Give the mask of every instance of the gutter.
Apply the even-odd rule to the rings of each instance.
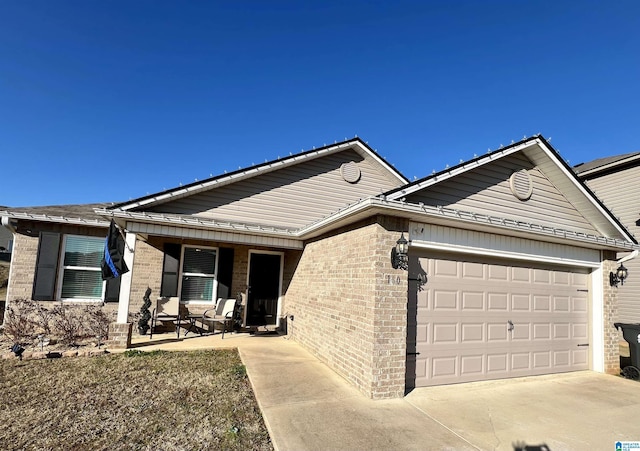
[[[491,227],[492,232],[496,233],[495,228],[528,235],[551,237],[559,242],[569,240],[578,243],[596,245],[601,248],[624,250],[632,250],[637,248],[637,244],[629,241],[578,232],[488,215],[453,209],[441,206],[428,206],[421,203],[417,204],[388,199],[384,197],[371,197],[351,205],[311,225],[299,230],[296,235],[303,239],[313,238],[329,230],[375,214],[394,214],[419,222],[429,220],[451,225],[451,221],[455,221],[454,227],[472,229],[483,227]]]
[[[616,261],[621,264],[625,262],[633,259],[637,257],[640,251],[637,249],[630,254],[617,260]]]
[[[1,225],[8,229],[8,230],[14,234],[17,233],[17,223],[15,220],[8,216],[2,216],[0,221]]]

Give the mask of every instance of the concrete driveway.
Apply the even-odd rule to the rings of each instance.
[[[369,400],[339,376],[295,343],[281,337],[256,337],[238,346],[274,443],[276,450],[505,450],[512,451],[519,445],[534,450],[544,450],[543,445],[553,451],[615,450],[615,441],[640,441],[640,383],[588,371],[556,375],[416,389],[403,399],[376,401]]]
[[[227,334],[223,340],[217,335],[151,342],[148,338],[138,339],[136,344],[148,350],[155,349],[181,350],[226,347],[238,348],[277,451],[334,450],[427,450],[440,451],[495,450],[514,451],[516,445],[529,446],[528,451],[544,451],[543,444],[552,451],[615,450],[615,441],[640,441],[640,383],[589,371],[556,375],[444,386],[417,389],[402,399],[371,401],[296,343],[281,336]]]

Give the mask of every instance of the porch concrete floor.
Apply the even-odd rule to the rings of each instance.
[[[278,335],[225,334],[223,341],[220,334],[201,337],[189,335],[177,342],[174,334],[161,334],[150,341],[148,337],[135,337],[133,346],[146,350],[158,349],[177,350],[236,347],[245,365],[276,450],[514,450],[517,443],[540,447],[544,443],[551,451],[597,449],[615,449],[615,441],[640,441],[640,424],[637,420],[640,403],[640,383],[613,376],[586,371],[556,375],[454,385],[417,389],[402,399],[372,401],[293,341]]]

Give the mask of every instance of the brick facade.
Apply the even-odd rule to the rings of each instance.
[[[79,235],[105,237],[107,232],[107,228],[93,227],[87,227],[50,223],[21,221],[18,232],[14,237],[14,245],[12,254],[10,280],[7,289],[7,303],[17,299],[32,299],[33,285],[35,275],[37,255],[39,240],[39,233],[43,231]],[[114,302],[105,304],[103,308],[105,312],[115,317],[117,310],[118,304]],[[50,310],[58,302],[52,301],[37,301]],[[74,301],[73,305],[101,305],[95,302],[83,303]]]
[[[404,221],[381,216],[307,244],[303,252],[285,298],[285,315],[294,317],[288,324],[289,336],[300,343],[372,399],[400,397],[404,396],[406,349],[407,272],[391,268],[390,253],[402,230],[406,231],[408,224]]]
[[[609,272],[615,272],[619,264],[615,260],[615,253],[608,252],[604,254],[606,259],[603,263],[603,269],[602,273],[603,281],[603,311],[604,333],[604,369],[607,374],[620,374],[620,355],[619,344],[622,339],[622,333],[616,330],[614,324],[618,319],[618,287],[610,287]]]
[[[152,291],[150,298],[152,303],[151,310],[155,307],[155,301],[160,296],[164,254],[164,242],[177,242],[163,237],[149,237],[147,241],[137,240],[135,249],[129,309],[130,320],[133,321],[143,303],[143,297],[148,286]],[[179,243],[186,245],[214,247],[234,247],[234,256],[232,282],[230,292],[230,297],[236,297],[239,292],[246,295],[249,258],[249,250],[274,250],[265,248],[245,245],[231,245],[227,243],[223,243],[189,240],[184,240]],[[300,251],[286,250],[284,256],[283,293],[285,292],[290,282]],[[208,304],[189,304],[188,309],[190,313],[199,314],[212,307],[213,303]]]

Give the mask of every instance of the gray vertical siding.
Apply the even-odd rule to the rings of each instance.
[[[610,210],[637,239],[640,235],[640,175],[640,166],[604,175],[585,182]],[[619,301],[619,321],[623,322],[640,323],[640,257],[623,264],[629,271],[629,277],[625,284],[618,289]],[[622,257],[624,253],[617,256]]]
[[[407,196],[407,201],[414,203],[420,202],[432,206],[441,206],[488,215],[592,234],[598,233],[589,222],[548,179],[548,178],[523,155],[517,154],[493,162],[432,186],[427,189]],[[529,199],[523,201],[516,198],[511,191],[509,179],[512,173],[521,169],[527,169],[532,179],[533,193]]]
[[[378,194],[401,185],[400,181],[377,163],[364,158],[354,151],[349,149],[342,152],[302,162],[296,165],[274,171],[154,207],[150,211],[167,213],[192,215],[219,220],[298,228],[322,218],[357,200]],[[340,170],[341,165],[352,161],[357,163],[362,175],[357,183],[348,183],[342,177]]]

